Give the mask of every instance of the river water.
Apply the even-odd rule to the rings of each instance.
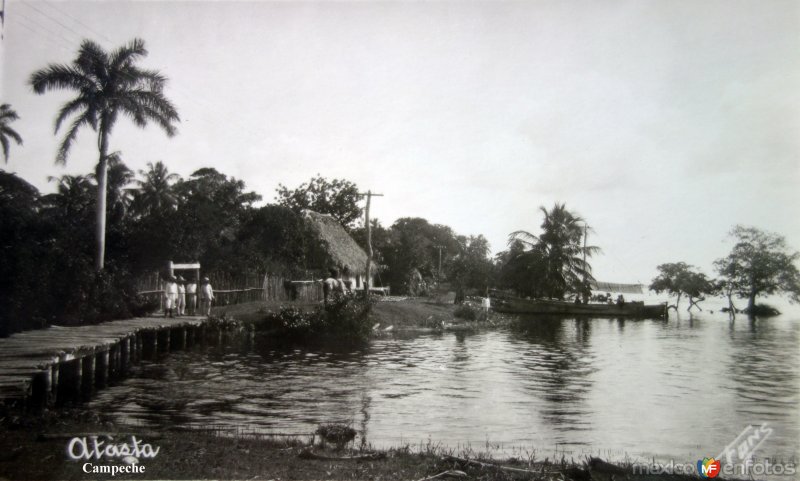
[[[100,392],[87,406],[107,418],[145,430],[150,426],[206,428],[210,426],[236,427],[257,432],[311,433],[320,422],[350,423],[376,448],[430,442],[454,448],[492,449],[509,455],[535,452],[539,460],[559,452],[576,459],[585,454],[643,462],[653,458],[690,462],[720,453],[747,425],[767,423],[772,432],[757,454],[785,461],[798,459],[800,452],[800,316],[785,316],[753,322],[741,317],[733,324],[720,314],[677,318],[673,315],[668,321],[638,320],[521,318],[515,327],[472,333],[393,334],[374,340],[365,349],[343,350],[332,347],[280,348],[257,336],[254,346],[238,343],[173,353],[160,363],[142,363],[130,379]]]

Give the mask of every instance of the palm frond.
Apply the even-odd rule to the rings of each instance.
[[[515,241],[519,241],[523,243],[530,246],[536,244],[541,240],[538,237],[526,231],[519,230],[512,232],[509,236],[509,244]]]
[[[4,123],[14,121],[19,119],[18,113],[11,108],[10,104],[2,104],[0,107],[0,120]]]
[[[145,47],[144,40],[139,38],[135,38],[126,45],[120,47],[111,53],[109,62],[112,68],[113,69],[117,69],[126,63],[134,61],[139,58],[147,56],[148,53]]]
[[[18,145],[23,145],[23,140],[21,136],[14,130],[10,127],[2,125],[4,126],[0,126],[0,137],[9,137],[13,139]]]
[[[86,75],[92,76],[98,79],[103,79],[107,77],[108,55],[100,45],[92,40],[86,39],[81,43],[77,57],[73,62],[76,67]]]
[[[56,163],[61,165],[65,164],[70,149],[77,135],[80,128],[85,125],[92,125],[92,121],[88,118],[86,112],[84,114],[78,117],[72,124],[70,128],[65,135],[59,147],[56,159]]]
[[[81,91],[86,90],[91,90],[96,86],[93,80],[83,72],[72,66],[56,64],[52,64],[33,73],[28,81],[36,94],[42,94],[49,90],[69,89]]]
[[[59,130],[61,125],[65,119],[83,107],[88,107],[89,105],[88,99],[83,95],[80,96],[64,104],[57,115],[54,125],[54,131],[56,134]]]
[[[8,159],[10,147],[8,139],[4,136],[0,135],[0,146],[2,146],[2,150],[5,161],[8,162]]]

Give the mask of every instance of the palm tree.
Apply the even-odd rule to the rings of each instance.
[[[180,121],[176,109],[162,92],[167,79],[157,71],[138,68],[136,61],[146,56],[147,52],[141,39],[136,39],[112,52],[105,52],[102,47],[90,40],[83,40],[76,59],[70,64],[52,64],[32,74],[30,81],[35,93],[42,94],[49,90],[63,89],[76,91],[78,95],[63,105],[56,118],[55,132],[68,117],[74,118],[61,143],[56,158],[57,163],[65,163],[70,149],[80,129],[86,125],[97,133],[99,154],[97,174],[96,235],[97,248],[95,265],[98,270],[103,270],[105,252],[106,200],[109,140],[112,130],[121,114],[128,117],[138,126],[144,128],[151,120],[160,126],[169,137],[176,133],[174,122]]]
[[[583,259],[599,252],[599,247],[582,245],[586,229],[585,221],[578,215],[568,210],[564,204],[557,203],[549,210],[542,206],[540,209],[544,215],[544,220],[541,225],[542,233],[538,236],[525,231],[517,231],[511,234],[509,242],[520,241],[526,249],[522,255],[527,260],[536,264],[528,267],[532,270],[541,272],[544,278],[541,283],[549,296],[561,298],[567,290],[584,294],[588,288],[587,283],[594,280],[591,274],[591,265]]]
[[[9,138],[14,140],[19,145],[23,145],[23,140],[19,134],[8,125],[19,118],[18,114],[13,110],[9,104],[2,104],[0,107],[0,146],[1,144],[4,157],[6,164],[8,161],[9,151],[10,145]]]
[[[134,204],[136,211],[141,215],[147,215],[168,210],[176,206],[177,202],[177,198],[173,189],[173,184],[181,177],[174,173],[170,173],[162,161],[159,161],[154,164],[151,162],[147,164],[148,170],[140,170],[139,173],[143,178],[135,181],[139,187],[135,195]]]

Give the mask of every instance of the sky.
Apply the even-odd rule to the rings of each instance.
[[[373,199],[371,215],[388,227],[399,217],[420,217],[452,227],[459,234],[486,235],[495,253],[505,248],[510,233],[519,229],[537,233],[543,217],[538,209],[560,201],[585,218],[592,230],[588,241],[603,250],[592,262],[597,280],[649,283],[660,263],[685,261],[713,275],[712,262],[730,250],[727,234],[734,224],[751,225],[784,235],[792,248],[800,250],[800,2],[723,0],[460,2],[201,2],[51,1],[6,0],[0,100],[11,104],[22,118],[13,125],[26,141],[23,147],[13,145],[5,170],[15,172],[44,192],[55,189],[47,177],[90,172],[97,160],[96,139],[91,131],[82,132],[65,167],[53,164],[59,139],[53,132],[54,115],[70,93],[33,94],[27,82],[32,72],[51,63],[70,63],[84,37],[111,49],[140,36],[150,52],[141,65],[159,70],[170,79],[165,94],[175,103],[182,118],[178,135],[170,139],[154,125],[143,130],[119,121],[111,137],[111,146],[134,171],[160,159],[183,177],[207,165],[243,181],[270,202],[279,183],[294,187],[316,175],[345,178],[385,196]]]

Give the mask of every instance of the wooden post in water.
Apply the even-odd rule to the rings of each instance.
[[[163,332],[164,338],[164,342],[162,347],[165,354],[169,353],[171,348],[171,334],[170,329],[164,329]]]
[[[137,363],[141,362],[142,358],[143,344],[143,335],[141,331],[137,332],[135,337],[136,349],[136,361]]]
[[[118,366],[117,362],[118,358],[118,346],[113,344],[108,346],[108,371],[106,383],[108,384],[112,384],[116,378],[118,374]]]
[[[68,361],[59,363],[60,371],[59,375],[60,383],[59,399],[65,403],[79,399],[81,394],[82,380],[82,363],[80,358],[73,358]]]
[[[147,344],[150,344],[150,355],[148,356],[150,360],[157,360],[158,356],[159,345],[158,338],[158,330],[152,330],[148,332],[148,337],[150,338],[150,342]]]
[[[31,393],[31,400],[33,405],[37,408],[46,406],[50,403],[52,390],[52,372],[49,366],[35,374],[32,382]]]
[[[96,352],[95,371],[95,385],[99,388],[104,387],[108,385],[110,356],[108,347]]]
[[[126,337],[122,339],[120,343],[121,349],[121,362],[120,371],[124,374],[128,372],[131,359],[131,340],[130,336],[126,336]]]
[[[90,397],[95,388],[96,368],[96,357],[93,350],[82,358],[81,357],[83,377],[82,390],[82,394],[84,398]]]
[[[48,404],[56,403],[58,398],[59,376],[59,362],[57,361],[50,366],[51,376],[51,380],[50,399],[48,399]]]
[[[187,348],[187,327],[183,327],[181,328],[180,329],[180,349],[182,350],[186,350]]]

